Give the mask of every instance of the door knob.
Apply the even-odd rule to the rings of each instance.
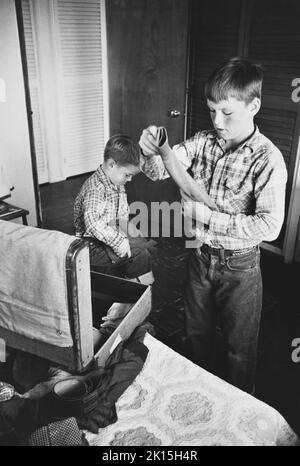
[[[178,110],[174,109],[175,110],[170,110],[169,112],[169,116],[172,118],[176,118],[180,116],[181,114],[182,113]]]

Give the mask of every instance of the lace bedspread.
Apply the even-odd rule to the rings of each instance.
[[[205,446],[213,445],[252,446],[299,445],[299,439],[278,411],[261,401],[229,384],[197,366],[148,334],[146,334],[144,342],[150,350],[143,369],[134,382],[119,399],[117,405],[118,421],[95,434],[85,432],[89,445],[114,446]]]

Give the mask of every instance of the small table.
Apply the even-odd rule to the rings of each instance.
[[[25,209],[12,205],[3,201],[0,202],[0,207],[4,204],[7,208],[1,214],[1,208],[0,211],[0,220],[11,220],[17,218],[22,217],[23,225],[28,225],[27,218],[28,213],[29,215],[29,211]]]

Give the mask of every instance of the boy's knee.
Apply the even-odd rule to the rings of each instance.
[[[136,278],[151,271],[152,270],[151,261],[151,255],[147,249],[139,248],[135,248],[132,252],[131,260],[129,262],[126,266],[126,275],[130,278]]]

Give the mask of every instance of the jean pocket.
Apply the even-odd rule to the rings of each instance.
[[[226,263],[229,270],[233,271],[246,272],[254,269],[258,264],[258,258],[257,254],[252,252],[253,253],[237,256],[232,256],[228,258],[227,257]]]
[[[209,254],[202,251],[198,248],[196,250],[196,256],[198,260],[205,263],[206,265],[210,263],[210,256]]]

